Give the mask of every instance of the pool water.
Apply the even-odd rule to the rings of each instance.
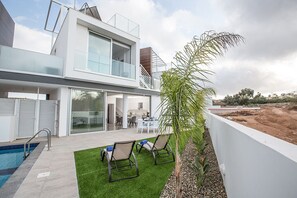
[[[10,146],[6,146],[0,147],[0,189],[8,179],[14,172],[22,163],[24,159],[23,160],[24,150],[23,145],[14,145]],[[30,151],[32,151],[37,147],[38,143],[32,143],[30,146]]]

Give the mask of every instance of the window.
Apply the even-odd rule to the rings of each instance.
[[[104,130],[104,108],[105,104],[104,99],[104,93],[96,91],[78,90],[72,90],[72,99],[71,122],[71,134],[91,132]]]
[[[133,78],[132,73],[133,67],[131,67],[131,53],[130,46],[114,41],[112,47],[112,57],[113,61],[112,62],[112,75],[124,77],[129,78]]]
[[[87,67],[90,71],[95,72],[107,74],[110,74],[110,66],[111,44],[111,40],[97,35],[90,32],[89,37],[89,42],[88,61],[88,65]]]
[[[79,69],[86,70],[92,72],[99,73],[116,76],[135,79],[136,77],[136,66],[131,64],[131,46],[115,41],[111,39],[100,36],[94,33],[90,32],[89,35],[89,42],[87,60],[87,67],[82,66],[85,59],[81,58],[82,55],[78,53],[75,60],[75,67]]]

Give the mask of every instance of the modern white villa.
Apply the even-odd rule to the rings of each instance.
[[[109,21],[102,20],[96,7],[90,7],[85,3],[81,9],[70,8],[54,0],[51,0],[44,28],[53,34],[51,54],[44,54],[21,49],[13,48],[14,22],[0,1],[0,149],[9,151],[12,144],[21,144],[12,149],[18,150],[19,158],[3,156],[0,160],[0,197],[79,197],[79,193],[74,152],[89,149],[98,148],[98,154],[91,155],[99,162],[99,149],[118,141],[139,140],[155,137],[154,133],[138,133],[136,129],[122,130],[135,126],[136,120],[147,117],[158,117],[160,113],[157,108],[160,103],[160,74],[168,68],[163,60],[149,47],[140,50],[139,25],[116,13]],[[210,134],[219,169],[228,197],[235,198],[297,198],[297,146],[282,140],[216,115],[216,107],[205,112],[206,126]],[[47,151],[45,142],[40,142],[32,154],[23,163],[24,142],[43,128],[49,128],[54,136],[51,150]],[[56,15],[51,11],[54,6],[58,7]],[[89,174],[93,175],[98,170],[90,170]],[[9,159],[13,166],[9,167]],[[16,161],[20,163],[15,167]]]
[[[89,7],[86,3],[81,9],[77,10],[67,7],[55,1],[51,1],[45,26],[45,30],[50,30],[53,35],[53,42],[51,54],[43,54],[0,45],[0,122],[5,123],[0,138],[0,142],[12,141],[19,138],[32,137],[39,129],[49,128],[53,134],[59,137],[85,133],[98,132],[128,127],[138,119],[146,116],[158,117],[157,107],[160,102],[159,91],[160,82],[159,78],[166,65],[151,48],[140,49],[139,25],[120,15],[116,14],[107,22],[102,21],[96,7]],[[37,99],[15,99],[18,92],[35,94]],[[52,17],[52,8],[57,5],[60,10],[58,16]],[[50,28],[50,19],[56,23]]]

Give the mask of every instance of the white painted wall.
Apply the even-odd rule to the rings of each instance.
[[[67,59],[68,61],[67,55],[69,47],[68,48],[69,40],[69,17],[67,16],[64,21],[64,22],[56,39],[51,51],[51,55],[55,55],[64,59],[64,65],[63,72],[63,76],[65,76],[66,70],[66,65],[68,65]]]
[[[75,52],[74,61],[74,67],[78,69],[85,70],[86,70],[87,64],[88,45],[89,35],[89,31],[86,27],[79,24],[77,24],[76,29],[77,27],[76,31],[75,48],[74,54]]]
[[[16,120],[15,116],[0,116],[0,123],[2,123],[1,125],[0,142],[10,142],[15,140],[15,135],[14,137],[15,132]]]
[[[64,74],[66,78],[69,78],[87,81],[96,82],[107,84],[117,85],[129,87],[139,87],[139,80],[138,82],[139,71],[138,66],[140,62],[139,51],[139,39],[125,32],[115,28],[94,18],[77,11],[69,9],[66,19],[62,27],[61,32],[58,36],[53,49],[51,53],[64,58],[65,62]],[[132,53],[131,62],[132,64],[136,65],[136,80],[132,79],[123,78],[115,76],[100,74],[76,69],[74,67],[75,64],[86,61],[88,47],[89,29],[99,34],[110,38],[126,44],[131,46],[131,55]]]
[[[70,95],[71,97],[70,89],[66,88],[68,87],[58,88],[58,93],[57,95],[60,102],[59,107],[59,116],[58,121],[59,119],[58,126],[58,130],[57,134],[60,138],[61,137],[69,135],[69,125],[71,116],[70,115]]]
[[[226,190],[229,198],[278,198],[282,197],[287,198],[297,198],[297,190],[296,186],[297,180],[297,146],[279,139],[258,131],[228,120],[213,114],[207,112],[206,119],[206,123],[209,130],[219,164],[222,172]]]
[[[57,101],[41,100],[15,99],[0,99],[0,119],[1,127],[0,138],[0,142],[10,142],[15,140],[19,138],[27,137],[31,136],[36,133],[41,129],[48,128],[52,131],[52,135],[56,135],[55,131],[56,105]],[[27,104],[23,102],[30,102],[34,106],[33,110],[30,105],[29,110],[28,107],[21,106]],[[46,136],[42,132],[39,136]]]
[[[146,110],[144,111],[150,112],[150,97],[142,96],[128,96],[128,109],[132,111],[138,110],[138,105],[139,103],[143,103],[143,109],[141,110]]]
[[[158,108],[159,104],[160,106],[161,100],[160,96],[158,96],[152,95],[151,98],[151,105],[152,117],[154,117],[158,118],[160,115],[160,110]]]

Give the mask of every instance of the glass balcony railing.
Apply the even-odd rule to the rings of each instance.
[[[114,14],[107,23],[112,26],[116,28],[124,31],[136,37],[139,37],[139,29],[140,29],[138,24],[132,21],[125,17],[118,14]]]
[[[59,57],[45,54],[28,51],[4,46],[0,46],[0,69],[9,71],[22,72],[30,73],[47,75],[62,76],[63,74],[63,59]]]
[[[112,60],[112,72],[111,74],[115,76],[118,76],[126,78],[135,79],[136,73],[135,75],[136,69],[135,65],[134,65],[127,63],[114,60]]]
[[[131,79],[136,79],[136,66],[132,64],[127,63],[118,61],[113,59],[110,65],[110,58],[108,57],[99,56],[95,57],[93,54],[91,57],[88,57],[86,53],[80,51],[76,51],[75,55],[74,68],[80,70],[95,73],[108,75],[121,77]]]

